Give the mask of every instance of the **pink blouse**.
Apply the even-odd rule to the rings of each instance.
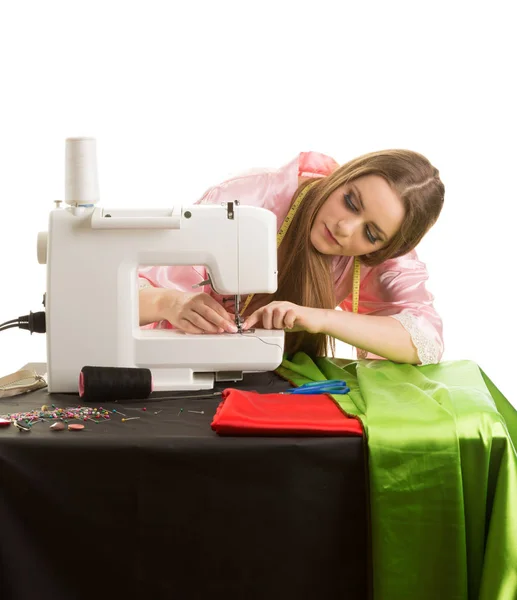
[[[415,250],[401,257],[388,260],[376,267],[361,266],[361,281],[359,303],[359,313],[381,316],[389,316],[399,321],[410,335],[422,365],[439,363],[443,354],[443,323],[433,306],[434,296],[425,288],[428,275],[425,264],[419,260]],[[299,153],[296,158],[282,168],[255,170],[230,179],[207,190],[195,204],[207,204],[238,200],[243,204],[263,207],[275,213],[279,229],[288,211],[294,194],[299,184],[299,177],[324,177],[333,172],[339,165],[332,158],[316,152]],[[207,279],[206,269],[201,266],[165,267],[143,267],[138,272],[143,284],[192,292],[192,286]],[[338,306],[343,310],[352,312],[352,292],[353,260],[349,257],[335,257],[334,264],[336,298],[341,299]],[[221,302],[223,298],[215,293],[209,285],[195,289],[208,293]],[[168,322],[152,324],[152,327],[172,327]],[[224,307],[231,311],[233,304],[229,298]],[[367,354],[367,358],[382,358],[372,354]]]

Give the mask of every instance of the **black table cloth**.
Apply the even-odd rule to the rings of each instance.
[[[153,399],[102,405],[139,419],[123,422],[117,414],[105,423],[84,422],[85,430],[52,432],[48,421],[35,424],[28,433],[12,426],[0,429],[0,598],[7,600],[80,600],[88,598],[203,599],[211,596],[245,600],[363,599],[368,597],[368,526],[367,473],[364,440],[357,437],[222,437],[214,433],[209,426],[221,398],[184,399],[185,392],[172,399]],[[33,410],[45,404],[63,408],[80,404],[78,395],[49,395],[41,389],[28,395],[0,400],[0,414]],[[232,386],[266,392],[278,392],[289,385],[273,373],[251,374]],[[218,384],[215,390],[230,386]]]

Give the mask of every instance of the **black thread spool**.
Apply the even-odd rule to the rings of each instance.
[[[79,379],[79,395],[86,402],[110,401],[138,399],[145,399],[149,397],[153,388],[151,370],[143,368],[104,367],[90,366],[84,366],[81,371]]]

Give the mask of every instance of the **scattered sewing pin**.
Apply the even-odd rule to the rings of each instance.
[[[158,411],[155,411],[154,414],[156,415],[162,412],[162,410]]]
[[[189,413],[204,414],[204,411],[200,411],[190,410],[188,411]]]
[[[14,424],[20,431],[24,431],[28,432],[31,430],[30,426],[25,423],[22,421],[15,421]]]
[[[59,421],[54,423],[50,426],[50,429],[53,431],[61,431],[65,429],[65,424],[61,421]]]
[[[121,415],[125,417],[126,417],[128,416],[115,409],[113,409],[112,413]]]
[[[178,417],[182,411],[183,413],[183,408],[180,408],[180,409],[178,413]]]
[[[84,426],[85,425],[72,423],[68,425],[68,430],[73,431],[80,431],[84,429]]]
[[[122,420],[120,421],[124,422],[137,419],[140,419],[140,417],[131,417],[127,418],[122,418]]]

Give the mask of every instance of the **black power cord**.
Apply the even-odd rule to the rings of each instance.
[[[18,328],[28,330],[32,333],[46,333],[46,320],[44,311],[34,313],[30,312],[30,314],[8,321],[0,325],[0,332],[12,328]]]

